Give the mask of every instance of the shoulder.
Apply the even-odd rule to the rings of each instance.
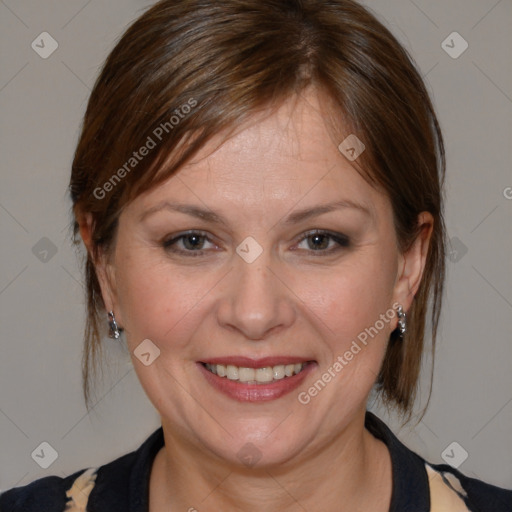
[[[464,512],[468,511],[475,512],[512,512],[512,490],[507,490],[487,483],[477,479],[468,477],[456,469],[446,464],[435,465],[426,462],[425,465],[429,481],[432,512],[445,511]]]
[[[367,412],[365,423],[366,428],[376,437],[382,440],[387,446],[391,456],[393,476],[393,490],[391,512],[411,511],[418,512],[512,512],[512,491],[497,487],[477,479],[466,476],[458,470],[447,464],[431,464],[418,454],[411,450],[402,443],[383,421],[371,413]]]
[[[49,476],[37,480],[27,485],[11,489],[0,494],[0,512],[41,512],[54,511],[81,512],[86,510],[86,506],[89,495],[94,486],[96,478],[96,468],[91,468],[78,471],[66,477]]]
[[[125,511],[135,507],[144,510],[147,499],[148,483],[153,459],[164,443],[163,431],[161,426],[149,436],[138,449],[97,468],[83,469],[65,477],[50,476],[39,479],[27,485],[8,490],[0,494],[0,512],[84,512],[88,510],[103,512]]]
[[[98,494],[101,495],[101,501],[109,498],[116,503],[127,499],[127,489],[129,482],[130,472],[135,460],[136,452],[132,452],[100,467],[83,469],[65,477],[52,476],[44,477],[24,486],[12,488],[0,494],[0,512],[85,512],[89,503],[98,501]]]

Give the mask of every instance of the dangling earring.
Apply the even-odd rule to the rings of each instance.
[[[109,311],[108,313],[109,333],[109,337],[113,339],[119,339],[121,331],[121,330],[118,326],[113,311]]]
[[[403,337],[407,330],[406,323],[406,314],[403,309],[403,308],[400,304],[397,309],[398,325],[399,332],[400,334],[400,338],[404,338]]]

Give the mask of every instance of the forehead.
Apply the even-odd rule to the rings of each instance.
[[[303,206],[325,202],[347,199],[363,205],[373,213],[380,209],[389,207],[387,198],[371,186],[338,150],[339,143],[333,130],[328,128],[325,111],[316,93],[311,91],[298,97],[289,98],[276,109],[256,115],[239,127],[231,135],[220,134],[209,141],[191,160],[169,179],[136,201],[143,208],[165,199],[178,200],[186,198],[201,202],[206,206],[220,203],[237,208],[260,210],[262,205],[269,209],[286,206],[290,208],[295,204]]]
[[[235,174],[239,176],[245,173],[259,180],[288,177],[306,177],[314,175],[314,170],[327,167],[341,160],[334,134],[326,128],[325,115],[319,102],[318,94],[313,90],[298,96],[290,97],[276,109],[262,111],[236,129],[232,135],[227,138],[221,134],[208,143],[183,170],[193,173],[195,169],[215,168],[217,176],[231,177]],[[227,162],[234,164],[229,166],[222,165]],[[312,170],[308,173],[303,170],[308,168]],[[258,169],[256,174],[251,171]]]

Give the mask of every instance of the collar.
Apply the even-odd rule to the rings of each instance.
[[[372,435],[385,443],[390,453],[392,465],[392,496],[389,512],[430,512],[430,494],[428,478],[424,460],[401,443],[385,423],[372,413],[367,410],[365,420],[365,427]]]
[[[159,426],[137,450],[99,468],[95,486],[90,496],[89,505],[91,512],[110,512],[114,510],[125,510],[131,512],[149,512],[149,483],[152,466],[157,453],[165,445],[163,429]],[[392,464],[392,496],[389,512],[428,512],[430,508],[430,495],[428,477],[423,459],[403,445],[385,424],[371,412],[367,411],[365,418],[365,428],[375,437],[385,443],[390,453]]]

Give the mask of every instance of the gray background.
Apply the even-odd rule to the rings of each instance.
[[[99,385],[92,412],[87,415],[82,399],[80,364],[84,308],[84,293],[79,263],[69,240],[70,203],[66,191],[71,161],[87,99],[99,67],[121,33],[151,2],[128,0],[7,0],[0,2],[0,131],[2,184],[0,194],[1,258],[0,285],[1,330],[0,387],[0,489],[5,490],[51,474],[64,475],[89,466],[98,466],[134,449],[159,425],[159,417],[141,389],[125,348],[112,340],[104,340],[109,350],[104,381]],[[388,419],[400,438],[431,462],[443,462],[441,454],[454,440],[460,445],[447,451],[452,459],[460,462],[465,449],[469,456],[458,468],[465,473],[502,486],[512,487],[512,304],[511,151],[512,77],[510,60],[512,9],[510,0],[466,0],[434,2],[423,0],[366,1],[415,57],[433,96],[447,143],[448,167],[446,223],[453,248],[450,256],[445,307],[442,320],[431,404],[423,421],[400,429],[395,418]],[[45,30],[59,43],[55,53],[43,60],[30,45]],[[469,43],[467,51],[453,59],[440,45],[455,30]],[[59,456],[47,470],[42,469],[31,456],[43,441],[49,443]],[[428,384],[428,367],[422,380],[423,402]],[[461,48],[461,40],[448,41],[454,52]]]

